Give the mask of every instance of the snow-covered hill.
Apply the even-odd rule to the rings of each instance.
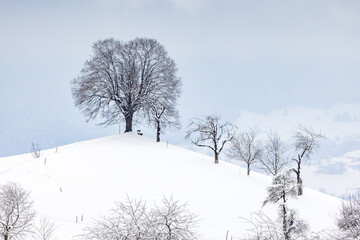
[[[202,154],[164,143],[157,143],[151,139],[133,134],[118,135],[76,143],[53,149],[42,151],[42,155],[39,159],[35,159],[29,154],[10,157],[0,158],[0,185],[10,181],[19,183],[25,188],[31,191],[39,217],[47,216],[58,225],[56,232],[58,240],[67,240],[81,232],[82,228],[90,224],[101,215],[106,215],[115,202],[124,200],[128,194],[132,199],[141,197],[150,204],[161,199],[165,196],[171,196],[183,202],[187,202],[191,211],[197,213],[200,218],[199,231],[202,235],[201,239],[224,239],[227,231],[233,236],[238,236],[246,227],[241,217],[249,217],[251,212],[261,210],[270,216],[276,217],[277,211],[275,206],[268,205],[261,209],[262,203],[266,197],[266,188],[272,182],[270,177],[254,172],[248,177],[245,169],[222,161],[218,164],[214,164],[212,158]],[[318,230],[329,227],[334,223],[334,215],[338,209],[340,200],[331,196],[305,188],[303,197],[291,203],[298,209],[301,217],[308,222],[313,230]],[[79,221],[82,215],[85,221]],[[79,222],[75,223],[78,215]]]

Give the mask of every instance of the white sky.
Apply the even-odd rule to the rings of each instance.
[[[337,104],[360,104],[360,1],[275,1],[165,0],[118,0],[38,1],[0,0],[0,156],[29,152],[32,142],[37,142],[45,148],[90,138],[117,133],[117,126],[105,129],[86,122],[84,118],[74,106],[70,91],[70,81],[79,73],[84,62],[91,53],[91,45],[97,40],[112,37],[125,41],[140,37],[156,38],[167,50],[178,66],[178,75],[183,79],[183,93],[180,101],[179,110],[185,127],[188,118],[212,113],[221,114],[225,119],[236,122],[242,111],[266,114],[276,109],[297,106],[325,109]],[[182,143],[182,133],[172,133],[168,137],[178,143]]]

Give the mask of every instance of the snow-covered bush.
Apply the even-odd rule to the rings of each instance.
[[[142,200],[133,200],[128,197],[125,202],[117,202],[110,215],[103,217],[99,220],[96,221],[95,225],[84,229],[84,233],[78,236],[80,239],[91,240],[98,240],[103,239],[110,240],[114,239],[143,240],[147,239],[168,240],[193,240],[197,239],[196,229],[198,220],[196,215],[187,210],[186,204],[180,204],[179,201],[174,201],[172,197],[170,199],[164,198],[161,205],[149,210],[146,205],[146,202]]]
[[[337,219],[337,224],[339,228],[345,235],[347,239],[360,239],[360,189],[357,194],[358,195],[350,195],[348,200],[344,201],[343,202],[340,209],[340,213]]]

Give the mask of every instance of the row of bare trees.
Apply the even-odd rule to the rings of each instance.
[[[238,160],[246,163],[247,169],[247,175],[250,175],[251,168],[255,163],[260,163],[260,168],[266,172],[275,176],[286,167],[290,165],[291,160],[296,164],[291,170],[296,174],[298,186],[298,195],[302,195],[302,190],[301,167],[303,162],[309,160],[311,155],[319,149],[319,140],[325,136],[314,131],[311,127],[299,126],[293,133],[293,146],[296,157],[291,158],[289,151],[290,147],[282,140],[280,135],[274,131],[267,132],[267,140],[263,142],[259,140],[256,133],[252,128],[237,134],[237,127],[228,122],[222,122],[219,116],[213,115],[209,115],[202,118],[195,118],[190,121],[186,136],[196,146],[210,148],[214,152],[215,163],[219,162],[219,156],[227,143],[230,145],[227,150],[226,155],[230,158]]]
[[[197,230],[199,219],[197,215],[189,211],[186,204],[181,203],[172,197],[163,199],[159,205],[155,204],[153,208],[149,209],[145,201],[138,199],[132,199],[128,197],[125,201],[116,203],[110,214],[99,219],[91,226],[85,228],[83,233],[77,236],[76,239],[93,240],[109,239],[162,240],[170,240],[174,239],[185,240],[196,240],[199,236]],[[298,184],[289,169],[274,176],[272,184],[267,190],[268,194],[264,204],[277,204],[279,209],[279,218],[275,222],[261,212],[254,214],[254,218],[246,220],[253,226],[248,233],[244,233],[243,240],[290,240],[294,239],[311,240],[338,240],[342,239],[355,240],[360,239],[360,191],[356,194],[350,196],[348,200],[344,200],[336,219],[338,228],[316,233],[308,233],[309,226],[299,218],[295,210],[288,207],[287,203],[290,198],[297,198]],[[39,224],[34,224],[35,211],[33,207],[33,202],[30,197],[30,193],[15,183],[8,183],[0,186],[0,237],[5,240],[17,239],[54,240],[56,225],[46,218],[42,218]]]
[[[158,206],[156,203],[154,208],[148,209],[146,202],[140,199],[131,199],[128,197],[126,201],[116,203],[109,216],[105,216],[96,221],[94,225],[84,229],[84,233],[77,236],[77,238],[90,240],[111,239],[130,239],[134,240],[157,239],[169,240],[176,239],[197,239],[198,235],[196,230],[198,225],[198,216],[188,210],[187,205],[182,203],[171,196],[170,198],[164,198]],[[20,185],[11,182],[4,185],[0,185],[0,237],[5,240],[27,239],[40,240],[50,240],[54,239],[56,225],[46,218],[41,218],[39,224],[35,224],[34,220],[36,213],[33,207],[34,202],[31,199],[30,192],[23,189]]]

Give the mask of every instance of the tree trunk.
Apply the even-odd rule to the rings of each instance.
[[[8,240],[8,235],[6,233],[4,236],[4,240]]]
[[[215,155],[215,164],[219,163],[218,158],[219,153],[215,152],[214,151]]]
[[[248,162],[247,167],[247,175],[250,175],[250,164]]]
[[[303,195],[303,191],[302,180],[300,177],[300,175],[298,175],[298,196],[299,196]]]
[[[132,132],[132,127],[133,115],[132,111],[130,114],[130,112],[125,116],[126,126],[125,132]]]
[[[298,196],[301,196],[303,193],[302,180],[300,176],[301,164],[301,159],[299,155],[298,168],[296,173],[297,175],[298,191]]]
[[[160,132],[161,130],[160,125],[160,121],[157,120],[157,131],[156,142],[160,142]]]
[[[287,216],[286,201],[285,194],[286,194],[284,190],[282,194],[283,201],[282,210],[283,217],[282,215],[283,219],[283,228],[284,238],[287,240],[291,239],[290,238],[287,225]]]
[[[282,208],[283,212],[283,229],[284,237],[286,240],[290,239],[290,238],[287,227],[287,213],[285,203],[284,204],[282,207],[283,209]]]

